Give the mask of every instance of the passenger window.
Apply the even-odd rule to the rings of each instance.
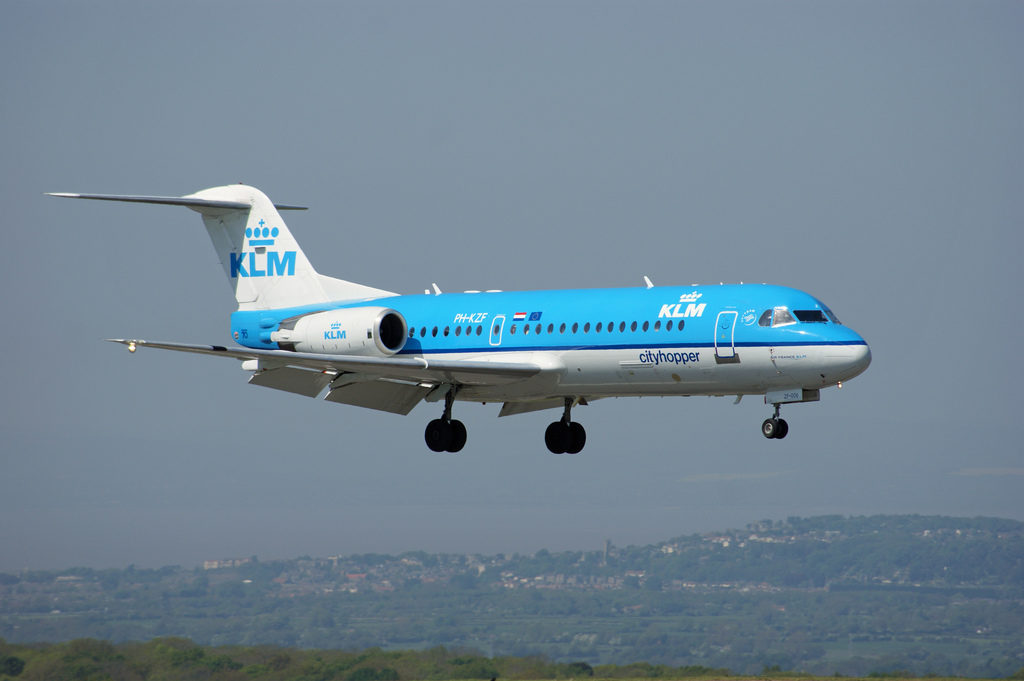
[[[619,325],[619,331],[620,333],[625,331],[625,322],[620,322]]]
[[[578,329],[578,323],[574,323],[572,327],[572,333],[577,333]]]
[[[455,334],[456,336],[460,336],[462,331],[462,327],[456,327],[455,330]]]
[[[794,310],[793,315],[801,322],[825,323],[827,320],[824,313],[820,310]]]
[[[482,336],[482,325],[478,325],[476,329],[476,335],[480,336],[481,334]]]
[[[667,331],[671,331],[673,327],[673,321],[669,320],[666,325],[666,329]]]
[[[643,323],[642,330],[645,332],[647,332],[649,328],[649,323],[650,322],[646,321]]]
[[[510,334],[515,335],[517,326],[514,323],[510,328]]]
[[[432,337],[436,337],[438,332],[438,327],[434,326],[431,333]]]
[[[682,331],[684,327],[685,320],[680,320],[678,324],[677,330]]]
[[[594,331],[598,333],[601,332],[603,328],[603,324],[599,322],[597,324]]]
[[[538,323],[535,328],[535,333],[539,335],[542,331],[542,325]]]
[[[420,338],[425,337],[426,333],[426,328],[425,326],[420,328]]]
[[[559,328],[559,333],[565,333],[566,327],[565,323],[562,323]]]
[[[551,334],[554,332],[554,325],[550,323],[549,324],[547,330],[548,333]]]
[[[758,325],[764,327],[771,326],[772,316],[772,310],[768,309],[763,312],[758,321]]]
[[[523,330],[524,334],[524,335],[528,335],[530,331],[530,327],[528,324],[524,324]]]
[[[409,332],[409,338],[413,338],[415,335],[415,329],[412,327],[410,327]]]
[[[447,325],[444,329],[443,334],[445,337],[449,336],[450,329]]]
[[[590,330],[590,323],[588,322],[587,324],[586,322],[583,328],[584,333],[588,333]]]
[[[637,329],[637,322],[635,321],[634,320],[631,324],[630,328],[631,332],[635,332]]]
[[[657,320],[654,325],[654,331],[659,331],[661,327],[661,321]]]

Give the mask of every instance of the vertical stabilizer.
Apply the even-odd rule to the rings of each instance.
[[[312,305],[337,301],[367,299],[396,295],[390,292],[318,274],[304,254],[277,210],[299,209],[291,206],[276,205],[257,188],[239,184],[207,189],[182,197],[128,196],[85,194],[53,194],[62,197],[186,206],[200,213],[236,298],[240,311]]]
[[[262,309],[293,306],[328,301],[327,297],[319,283],[317,274],[288,229],[274,205],[261,191],[243,184],[207,189],[182,198],[245,204],[245,208],[237,209],[198,204],[190,207],[200,213],[226,275],[233,288],[239,309]]]

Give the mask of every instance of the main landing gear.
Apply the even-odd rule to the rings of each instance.
[[[467,429],[461,421],[452,419],[452,407],[455,395],[455,388],[451,388],[445,396],[445,407],[441,418],[430,421],[427,425],[425,431],[425,440],[428,447],[435,452],[459,452],[465,445],[467,438]]]
[[[764,421],[761,427],[762,434],[769,439],[784,439],[788,433],[789,429],[788,423],[783,419],[779,418],[780,404],[776,403],[775,406],[774,416]]]
[[[552,453],[559,454],[563,453],[576,454],[582,450],[586,442],[586,431],[580,423],[571,421],[570,411],[575,399],[568,396],[565,400],[564,414],[561,420],[553,422],[548,426],[545,432],[545,444]]]

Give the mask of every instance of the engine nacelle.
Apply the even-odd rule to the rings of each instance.
[[[391,356],[398,352],[404,347],[409,331],[404,317],[393,309],[378,307],[357,307],[318,312],[287,319],[271,334],[271,338],[281,349],[300,352],[332,354]]]

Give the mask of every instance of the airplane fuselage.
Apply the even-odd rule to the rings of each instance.
[[[482,361],[523,361],[558,370],[512,384],[462,387],[456,399],[468,401],[513,401],[572,395],[590,398],[637,395],[726,395],[761,394],[777,389],[800,388],[811,390],[835,385],[860,373],[871,359],[868,346],[858,334],[840,323],[820,301],[802,291],[778,286],[747,284],[735,285],[402,295],[346,304],[240,312],[232,314],[232,335],[242,346],[263,349],[279,349],[270,336],[282,320],[321,311],[384,306],[404,317],[409,334],[397,356]],[[337,340],[363,336],[367,330],[339,316],[339,323],[324,331],[321,346],[306,347],[307,351],[330,353]],[[779,307],[790,311],[792,321],[774,324],[764,316]],[[814,321],[799,321],[794,312]]]

